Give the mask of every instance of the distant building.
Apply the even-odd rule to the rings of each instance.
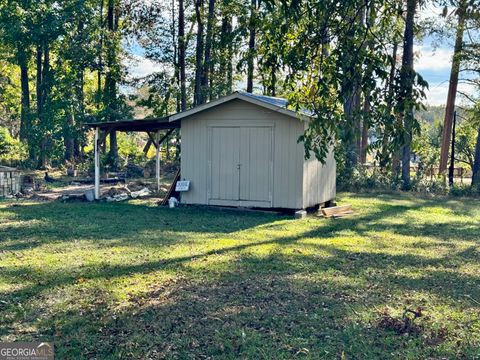
[[[4,166],[0,166],[0,197],[4,197],[17,194],[20,190],[21,185],[20,180],[20,173],[17,169],[9,167]]]

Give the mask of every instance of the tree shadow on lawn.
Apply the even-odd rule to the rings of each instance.
[[[2,212],[14,213],[13,221],[20,223],[3,226],[0,231],[0,251],[9,251],[29,249],[48,243],[82,240],[94,240],[102,244],[107,240],[120,240],[127,245],[135,236],[144,235],[142,242],[146,244],[163,246],[179,241],[187,241],[187,237],[178,234],[198,233],[229,234],[262,226],[266,230],[284,227],[285,223],[277,224],[278,220],[290,219],[276,214],[225,211],[203,207],[191,207],[172,210],[170,209],[124,203],[106,204],[88,204],[38,203],[30,205],[11,206],[0,210],[0,218]],[[374,208],[368,208],[366,213],[351,218],[319,222],[318,235],[322,237],[332,237],[342,230],[351,230],[361,235],[373,231],[385,231],[390,230],[401,235],[418,236],[431,236],[444,241],[461,235],[463,240],[480,240],[480,228],[474,219],[470,222],[451,221],[434,223],[412,223],[392,224],[382,220],[400,218],[407,211],[425,211],[439,206],[438,200],[418,199],[408,196],[401,198],[388,194],[377,194],[378,198],[389,203],[375,204]],[[464,215],[472,213],[474,208],[471,202],[450,201],[444,206],[457,214]],[[367,198],[373,195],[359,195],[355,197]],[[178,235],[168,236],[170,232]]]
[[[478,252],[475,245],[470,247],[459,254],[452,249],[449,256],[436,258],[427,258],[408,254],[402,255],[395,255],[366,252],[352,252],[322,243],[322,239],[335,238],[340,231],[348,230],[354,234],[366,237],[373,230],[377,231],[392,230],[397,233],[407,235],[418,234],[418,225],[414,231],[404,224],[395,226],[375,225],[375,229],[354,227],[356,222],[364,223],[378,216],[374,214],[352,219],[334,220],[324,224],[320,228],[300,233],[296,236],[273,238],[265,240],[242,242],[232,246],[221,247],[191,255],[170,258],[166,257],[157,261],[143,262],[138,264],[116,265],[105,264],[95,267],[84,267],[80,269],[70,269],[61,275],[55,272],[50,274],[40,273],[29,265],[2,269],[2,276],[10,283],[15,283],[21,278],[37,284],[23,287],[19,290],[10,292],[8,296],[13,296],[17,293],[18,297],[33,296],[48,289],[73,283],[80,277],[87,279],[95,279],[102,278],[107,279],[141,273],[148,273],[164,269],[174,270],[177,266],[213,255],[218,255],[241,252],[255,247],[269,245],[289,246],[298,242],[302,242],[301,246],[308,246],[329,252],[337,259],[348,260],[351,255],[356,253],[355,258],[368,267],[386,268],[391,266],[408,267],[446,266],[455,267],[464,264],[465,260],[478,261]],[[469,239],[474,239],[478,241],[478,228],[463,224],[464,228],[458,224],[454,225],[455,232],[463,232],[462,240]],[[423,246],[423,248],[449,245],[453,248],[457,246],[446,240],[454,237],[443,232],[440,238],[442,241]],[[162,236],[161,245],[165,247],[184,240],[176,235],[172,236]],[[318,266],[326,265],[325,270],[343,266],[344,261],[332,262],[323,260],[313,265]],[[437,234],[437,225],[431,224],[424,224],[420,232],[427,235]],[[390,215],[393,210],[396,215],[398,209],[384,211]],[[127,244],[133,240],[123,239]]]
[[[439,325],[433,314],[436,306],[447,307],[460,311],[473,308],[478,313],[480,307],[464,295],[480,299],[480,277],[441,270],[428,270],[420,278],[409,278],[395,273],[398,269],[425,265],[424,260],[412,255],[397,257],[395,263],[387,262],[382,254],[363,254],[327,247],[330,256],[322,258],[298,253],[288,255],[277,253],[262,257],[245,254],[232,264],[230,271],[219,274],[212,279],[197,275],[199,270],[182,267],[182,275],[170,281],[154,284],[145,294],[132,296],[127,307],[119,310],[104,291],[100,306],[90,306],[81,313],[75,312],[40,316],[39,332],[32,336],[38,339],[53,338],[60,358],[198,358],[211,356],[225,358],[289,358],[303,354],[313,358],[323,357],[334,358],[344,353],[349,358],[384,358],[413,353],[420,358],[444,356],[455,357],[462,354],[467,358],[478,350],[478,338],[458,339],[455,328],[460,327],[478,337],[479,320],[472,319],[471,324],[459,323],[452,318],[448,324]],[[377,327],[380,307],[392,306],[401,310],[406,307],[424,306],[427,318],[419,320],[425,331],[421,336],[401,336]],[[429,338],[443,325],[452,329],[442,346],[429,344]],[[425,295],[423,300],[411,299],[413,291]],[[131,273],[132,267],[125,266],[119,273]],[[190,259],[182,259],[177,266],[189,264]],[[432,261],[430,265],[441,264],[440,260]],[[357,314],[365,315],[369,320],[364,319]],[[284,244],[294,240],[284,239]],[[374,268],[376,275],[369,273]],[[460,253],[452,256],[464,256]]]
[[[40,233],[46,240],[35,240],[32,246],[28,239],[3,245],[0,241],[0,250],[15,251],[40,245],[44,243],[75,240],[81,236],[101,241],[106,240],[117,240],[126,246],[137,240],[131,236],[143,231],[152,232],[152,238],[147,241],[143,240],[141,245],[164,247],[187,240],[174,232],[206,232],[232,234],[237,231],[260,226],[268,230],[288,226],[285,222],[270,224],[276,220],[286,219],[276,215],[249,213],[235,213],[204,209],[183,209],[179,212],[142,206],[117,204],[105,207],[82,206],[79,215],[85,215],[74,219],[79,228],[91,225],[93,219],[101,219],[90,233],[71,231],[53,239],[48,234],[56,231],[69,218],[76,214],[65,212],[65,206],[56,207],[53,215],[49,215],[50,203],[25,207],[28,209],[13,208],[18,220],[23,221],[47,219],[46,223],[36,225],[28,232]],[[147,273],[166,268],[174,268],[178,265],[209,256],[242,251],[252,247],[274,244],[284,246],[300,241],[309,240],[315,244],[302,244],[330,251],[336,258],[347,259],[339,248],[328,248],[318,240],[334,238],[347,229],[351,234],[366,237],[373,231],[391,231],[398,234],[410,236],[430,236],[440,240],[442,246],[457,247],[450,240],[462,234],[461,240],[480,240],[480,230],[473,218],[471,223],[430,224],[385,224],[380,221],[387,217],[398,217],[405,211],[430,206],[439,206],[434,202],[422,201],[421,204],[412,206],[389,204],[377,204],[374,211],[355,217],[338,220],[320,220],[318,227],[291,237],[283,237],[251,242],[242,242],[233,246],[219,248],[189,256],[161,259],[157,261],[118,266],[105,264],[100,267],[87,267],[73,271],[66,271],[61,275],[57,273],[39,273],[28,265],[2,270],[2,276],[11,283],[24,279],[38,284],[25,287],[7,294],[14,297],[34,296],[48,289],[73,283],[81,276],[86,279],[101,278],[111,278],[140,273]],[[389,266],[390,262],[401,265],[414,266],[434,266],[442,264],[449,266],[456,266],[466,259],[476,260],[478,254],[474,247],[470,247],[462,256],[431,259],[406,255],[388,255],[364,253],[356,253],[358,257],[365,257],[366,265],[372,264],[370,256],[375,256],[380,262],[374,262],[375,266]],[[129,209],[132,216],[121,215],[119,222],[124,225],[121,229],[122,237],[118,239],[118,234],[114,230],[118,224],[110,225],[112,209],[118,210]],[[438,241],[429,245],[423,244],[421,248],[436,247],[440,245]],[[102,233],[102,238],[96,239],[93,233]],[[327,262],[328,266],[335,268],[335,263]],[[165,234],[166,231],[174,233],[171,235]],[[7,228],[1,232],[9,232]]]
[[[342,351],[353,356],[360,354],[381,358],[384,345],[377,339],[388,339],[390,346],[400,351],[404,346],[414,352],[421,348],[428,356],[440,355],[440,351],[416,338],[414,342],[377,328],[372,324],[356,324],[355,311],[369,311],[374,315],[380,306],[390,305],[400,308],[406,304],[411,293],[416,292],[435,295],[445,306],[480,309],[472,299],[480,299],[480,277],[457,273],[445,267],[453,259],[455,263],[475,263],[477,259],[474,247],[439,258],[428,259],[410,254],[394,255],[355,252],[320,243],[304,245],[297,241],[309,238],[303,235],[240,245],[206,252],[201,254],[136,265],[108,266],[102,269],[87,268],[82,274],[86,281],[142,274],[165,269],[177,270],[183,276],[172,282],[160,285],[145,295],[130,299],[131,305],[118,313],[109,302],[107,292],[102,292],[102,304],[91,307],[80,314],[74,311],[68,314],[51,314],[46,317],[33,313],[28,316],[41,318],[37,338],[54,337],[58,351],[67,358],[82,357],[120,358],[124,357],[143,358],[146,354],[170,357],[211,355],[225,357],[255,357],[255,352],[261,349],[271,356],[273,351],[278,351],[279,357],[291,357],[306,348],[316,354],[326,350],[339,356]],[[194,261],[223,253],[243,251],[264,244],[276,244],[283,248],[294,246],[318,247],[327,252],[329,256],[323,257],[302,254],[302,249],[290,255],[278,253],[260,257],[245,253],[232,263],[232,270],[221,274],[213,280],[206,280],[188,266]],[[26,297],[35,297],[50,289],[72,285],[77,279],[58,273],[44,284],[10,294],[5,300],[10,303],[20,301]],[[476,348],[466,339],[466,343],[449,347],[452,357],[457,349],[471,355]],[[420,277],[409,277],[398,272],[405,269],[423,272]],[[28,266],[5,275],[15,277],[28,273]],[[428,312],[431,305],[428,300],[410,306],[425,306]]]
[[[173,242],[187,240],[179,234],[198,233],[229,234],[263,225],[285,218],[276,214],[245,212],[234,212],[226,210],[210,209],[203,207],[193,207],[174,209],[124,203],[109,204],[105,203],[99,204],[72,203],[68,204],[57,203],[39,203],[9,207],[0,210],[0,219],[2,212],[14,213],[12,225],[6,225],[0,228],[0,251],[9,251],[29,249],[45,244],[59,242],[69,242],[79,240],[94,240],[109,247],[105,241],[120,240],[127,244],[137,237],[141,235],[143,243],[156,244],[163,247]],[[168,233],[177,233],[169,237]]]
[[[40,339],[54,339],[59,358],[142,358],[218,356],[224,358],[242,357],[247,358],[288,358],[305,354],[313,358],[341,356],[342,352],[352,358],[385,358],[397,350],[397,355],[416,354],[420,357],[473,355],[478,348],[478,330],[472,330],[476,343],[470,338],[457,340],[455,325],[467,329],[478,327],[478,322],[450,324],[450,338],[438,347],[428,344],[420,338],[403,337],[376,327],[376,322],[358,320],[358,314],[366,314],[374,320],[380,307],[389,306],[396,308],[424,306],[428,312],[436,307],[454,309],[458,312],[468,309],[479,312],[480,308],[473,299],[480,300],[480,276],[457,272],[459,265],[477,264],[479,254],[474,245],[457,252],[454,248],[447,255],[428,258],[411,253],[397,254],[353,251],[324,242],[345,230],[367,238],[371,231],[387,231],[415,237],[430,236],[448,245],[452,239],[478,241],[479,234],[472,222],[452,222],[439,232],[437,223],[389,224],[381,221],[387,217],[401,216],[405,211],[428,206],[438,206],[437,202],[422,201],[420,205],[379,204],[377,211],[370,210],[355,217],[335,220],[320,220],[318,227],[290,236],[238,242],[233,246],[204,251],[195,255],[160,259],[137,264],[107,265],[100,267],[84,267],[78,272],[40,274],[27,265],[1,271],[8,284],[28,279],[32,284],[1,296],[6,313],[21,304],[23,309],[17,320],[28,325],[36,324],[39,330],[16,336],[19,340]],[[120,216],[125,228],[121,239],[127,244],[135,241],[134,234],[143,231],[163,233],[152,241],[163,242],[165,231],[236,235],[236,231],[257,227],[274,230],[290,225],[273,221],[284,219],[275,215],[219,213],[215,210],[182,209],[178,212],[162,209],[147,209],[115,204],[112,208],[91,210],[89,206],[82,210],[84,216],[76,220],[84,227],[97,218],[99,229],[91,229],[81,237],[95,238],[95,234],[104,234],[100,239],[115,240],[108,223],[113,209],[132,212]],[[169,269],[176,274],[172,281],[153,283],[145,295],[133,295],[125,308],[119,309],[113,296],[102,286],[102,282],[120,277],[146,274]],[[68,311],[56,313],[45,308],[31,307],[28,302],[47,298],[49,292],[59,288],[66,289],[77,283],[79,277],[95,283],[94,289],[86,288],[82,296],[92,297],[89,306],[80,311],[75,307]],[[191,265],[209,257],[237,252],[237,257],[229,260],[230,270],[218,273],[207,267],[200,269]],[[278,251],[266,256],[257,256],[249,252],[262,245],[275,245]],[[46,218],[51,232],[70,216]],[[21,213],[22,221],[43,218],[34,212]],[[58,237],[52,241],[72,241],[82,233],[74,232],[65,239]],[[6,337],[13,328],[1,327],[0,337]],[[425,294],[425,300],[411,300],[412,294]],[[431,331],[437,326],[433,320],[425,325]],[[167,241],[184,241],[180,236]],[[289,255],[281,252],[288,249],[294,250]],[[139,223],[133,218],[143,215]],[[305,250],[314,249],[313,255]],[[319,255],[315,249],[326,255]]]

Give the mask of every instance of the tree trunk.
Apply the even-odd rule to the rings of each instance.
[[[471,185],[473,189],[479,192],[480,192],[480,126],[479,126],[476,143],[475,151],[474,162],[472,170],[473,170],[472,181]]]
[[[391,157],[392,172],[396,177],[400,172],[400,163],[399,159],[398,151],[394,151],[391,155],[389,149],[390,136],[389,132],[391,129],[384,126],[383,129],[383,133],[382,146],[379,165],[382,170],[385,171],[389,162]],[[397,61],[398,43],[394,41],[393,45],[391,61],[390,66],[390,70],[388,82],[388,109],[393,109],[394,85]]]
[[[104,32],[104,23],[103,14],[104,4],[104,0],[100,0],[99,19],[99,24],[100,36],[99,40],[98,59],[97,83],[97,99],[98,109],[99,111],[102,101],[102,78],[103,58],[102,53],[103,49],[104,37],[103,30]]]
[[[257,4],[257,0],[251,0],[251,10],[249,28],[249,42],[248,47],[247,70],[247,92],[252,93],[253,91],[254,64],[255,54],[256,30],[256,20]]]
[[[78,110],[77,123],[74,124],[72,137],[74,140],[74,157],[77,158],[81,157],[83,155],[81,149],[81,142],[79,138],[80,136],[77,132],[78,127],[78,123],[82,123],[84,120],[85,111],[84,100],[84,70],[80,68],[77,72],[77,92]]]
[[[71,162],[80,157],[81,153],[80,148],[80,141],[78,131],[78,123],[83,121],[84,111],[84,66],[80,63],[75,66],[76,77],[74,85],[74,92],[75,100],[70,110],[70,115],[68,119],[64,133],[65,156],[65,160]],[[78,40],[81,39],[84,28],[84,22],[81,17],[78,22],[76,36]]]
[[[233,56],[234,58],[233,51],[233,41],[231,37],[232,31],[233,30],[232,23],[232,19],[231,17],[226,20],[228,21],[227,22],[226,27],[228,35],[228,39],[229,39],[227,47],[227,83],[226,87],[227,91],[227,95],[229,95],[233,90]]]
[[[364,105],[364,114],[362,124],[361,146],[360,149],[360,163],[362,164],[366,164],[367,157],[368,139],[368,124],[366,120],[366,119],[369,115],[370,111],[370,102],[367,94],[365,94]]]
[[[45,133],[41,140],[38,167],[44,169],[47,165],[47,156],[48,150],[51,140],[47,130],[48,130],[49,126],[45,117],[45,108],[50,92],[50,51],[48,42],[46,40],[43,44],[43,66],[41,60],[41,55],[39,60],[37,56],[37,77],[39,74],[39,70],[38,66],[40,65],[41,73],[40,96],[37,100],[38,104],[38,116],[40,125]],[[38,77],[37,79],[37,85],[38,83]]]
[[[30,134],[31,123],[30,122],[30,93],[29,89],[28,66],[28,60],[25,52],[21,50],[19,53],[20,80],[21,86],[21,112],[20,137],[22,141],[28,141]],[[30,151],[31,146],[29,146]]]
[[[276,84],[277,80],[276,73],[277,70],[276,59],[274,59],[270,70],[271,72],[271,76],[269,88],[270,95],[274,97],[276,96]]]
[[[118,12],[115,5],[115,0],[108,0],[107,21],[107,28],[110,35],[109,38],[107,52],[107,64],[108,70],[106,74],[104,96],[106,101],[107,115],[107,121],[116,121],[117,111],[116,100],[116,81],[115,76],[112,71],[116,61],[116,40],[114,39],[118,24]],[[112,170],[115,171],[118,169],[118,156],[117,135],[115,131],[110,131],[110,141],[109,158]]]
[[[67,161],[71,162],[74,158],[75,147],[75,143],[73,135],[73,130],[75,122],[74,113],[74,109],[72,108],[70,112],[70,116],[68,116],[67,125],[64,134],[64,139],[65,153],[64,157],[66,162]]]
[[[109,139],[110,141],[110,145],[109,156],[111,164],[111,168],[113,172],[118,170],[119,163],[118,150],[117,135],[116,131],[112,131],[111,130]]]
[[[46,102],[49,97],[51,84],[50,83],[50,51],[49,44],[45,41],[44,48],[43,68],[42,71],[42,107],[43,105],[44,107]]]
[[[43,105],[42,96],[43,98],[42,83],[43,79],[42,72],[42,47],[39,45],[37,45],[36,50],[36,89],[37,109],[37,113],[38,117],[40,117],[43,110]]]
[[[448,161],[452,130],[453,116],[455,109],[455,104],[458,82],[461,59],[461,55],[463,42],[463,37],[465,25],[466,11],[466,1],[462,0],[457,10],[458,20],[457,30],[451,69],[447,101],[445,112],[444,124],[443,128],[439,170],[441,174],[445,173]]]
[[[344,103],[344,111],[346,119],[347,119],[346,130],[344,137],[347,142],[347,166],[350,170],[358,164],[360,145],[360,141],[361,125],[359,113],[361,100],[361,91],[357,79],[352,79],[355,83],[353,86],[353,92],[348,97]]]
[[[174,77],[173,81],[176,88],[175,94],[176,96],[176,111],[177,113],[181,111],[181,95],[179,90],[180,88],[180,76],[178,56],[178,40],[176,36],[178,29],[178,27],[176,23],[177,19],[175,9],[175,5],[177,0],[171,0],[171,16],[172,20],[171,27],[171,35],[172,39],[173,51],[172,64],[174,68]]]
[[[225,15],[222,20],[221,32],[220,41],[221,54],[220,59],[220,67],[219,72],[222,76],[226,76],[225,81],[223,88],[222,95],[229,95],[232,91],[233,66],[232,65],[232,43],[231,34],[232,28],[231,23],[231,19],[230,15]]]
[[[203,6],[203,0],[195,0],[195,9],[197,26],[196,47],[195,81],[194,90],[194,105],[198,105],[204,103],[202,87],[203,56],[204,54],[204,37],[203,39],[204,27],[202,18]]]
[[[413,60],[414,60],[413,53],[414,27],[415,16],[417,5],[417,0],[407,0],[407,13],[405,22],[404,43],[401,76],[401,93],[404,106],[403,111],[405,133],[402,151],[402,179],[404,189],[410,189],[410,165],[413,117],[413,111],[412,100],[413,86],[415,74]]]
[[[347,64],[343,70],[350,75],[342,85],[342,89],[345,94],[344,105],[344,111],[346,122],[344,137],[346,143],[347,157],[346,166],[348,171],[352,170],[358,163],[360,157],[361,137],[362,128],[361,125],[361,116],[360,112],[361,108],[361,77],[362,75],[354,58],[355,54],[344,54]],[[363,27],[365,20],[365,12],[362,10],[356,19],[357,12],[350,16],[351,21],[357,22],[357,27]],[[349,36],[354,37],[355,35],[354,28]]]
[[[180,84],[180,110],[185,111],[187,107],[186,100],[186,87],[185,50],[185,21],[184,4],[184,0],[179,0],[178,35],[178,61]]]
[[[206,99],[207,93],[210,101],[212,97],[212,90],[209,85],[210,81],[209,82],[211,63],[211,54],[213,43],[214,22],[215,0],[209,0],[208,12],[207,25],[204,60],[203,67],[203,72],[201,84],[203,94]]]

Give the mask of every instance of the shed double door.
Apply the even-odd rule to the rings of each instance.
[[[210,158],[209,162],[210,170],[209,188],[208,195],[210,204],[214,205],[235,206],[268,207],[272,206],[272,152],[273,132],[271,126],[226,127],[216,126],[210,128]]]

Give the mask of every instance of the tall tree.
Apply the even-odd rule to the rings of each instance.
[[[185,111],[187,107],[186,82],[186,68],[185,29],[185,11],[184,0],[178,0],[178,10],[179,14],[178,19],[178,66],[179,70],[180,90],[180,110]]]
[[[17,54],[18,62],[20,69],[21,95],[21,106],[20,129],[20,139],[25,141],[29,139],[29,133],[31,130],[31,124],[30,117],[31,113],[30,102],[29,77],[28,73],[29,73],[28,65],[29,61],[28,49],[20,49],[19,47]]]
[[[472,188],[479,192],[480,192],[480,127],[479,125],[476,141],[474,160],[474,163],[472,171],[472,182],[471,184]]]
[[[215,28],[215,0],[208,0],[208,8],[207,27],[205,45],[205,52],[203,66],[203,72],[202,76],[201,85],[203,95],[202,97],[206,99],[208,94],[208,100],[212,100],[212,90],[210,84],[210,74],[212,66],[212,59],[211,59]]]
[[[247,56],[247,92],[252,93],[253,91],[254,66],[255,56],[256,35],[257,21],[257,0],[251,0],[250,12],[249,29],[248,53]]]
[[[97,75],[97,105],[98,110],[100,107],[102,96],[102,82],[103,60],[104,34],[104,20],[103,16],[104,8],[104,0],[100,0],[99,9],[99,18],[98,23],[99,35],[98,52]]]
[[[205,101],[203,94],[202,83],[202,77],[204,66],[204,37],[203,8],[203,0],[195,0],[195,16],[197,28],[196,41],[195,71],[194,90],[194,105],[198,105],[204,103]]]
[[[453,119],[455,108],[455,103],[457,91],[463,43],[463,39],[465,27],[467,4],[467,0],[461,0],[456,13],[458,17],[458,22],[456,32],[456,37],[452,62],[449,85],[447,100],[442,137],[442,142],[440,156],[440,163],[439,167],[440,173],[444,173],[446,171],[449,153],[451,138]]]
[[[346,76],[344,76],[341,88],[343,99],[343,107],[346,120],[343,130],[343,140],[346,145],[346,155],[347,159],[346,163],[347,169],[351,170],[358,162],[360,154],[361,130],[361,98],[362,92],[361,88],[362,78],[362,72],[361,65],[357,61],[357,56],[360,51],[365,51],[364,43],[359,46],[354,42],[345,42],[345,47],[342,52],[342,55],[339,62],[341,69]],[[364,19],[365,9],[363,6],[360,10],[353,8],[349,17],[349,22],[353,24],[347,30],[346,36],[356,38],[364,32]]]
[[[402,180],[405,188],[410,188],[410,171],[411,149],[412,135],[414,123],[414,107],[413,90],[415,77],[414,64],[414,57],[413,46],[414,36],[415,16],[417,8],[417,0],[407,0],[407,2],[403,48],[402,65],[400,75],[400,93],[402,101],[401,105],[401,109],[403,117],[404,134],[402,152]]]
[[[370,113],[371,109],[370,104],[369,94],[368,93],[364,95],[363,113],[362,122],[361,126],[362,126],[361,138],[360,155],[360,163],[365,165],[367,161],[368,145],[368,117]]]
[[[8,61],[19,67],[20,71],[21,97],[19,100],[21,108],[20,115],[20,139],[28,144],[32,133],[32,122],[31,99],[29,79],[30,62],[32,55],[32,47],[33,43],[32,38],[31,18],[34,4],[28,3],[24,3],[20,4],[13,1],[0,1],[0,37],[2,45],[10,52],[12,56],[7,58]],[[29,146],[29,152],[33,157],[33,147]]]
[[[117,36],[119,11],[117,7],[116,0],[108,0],[107,13],[107,26],[108,34],[107,55],[106,59],[107,71],[105,78],[105,90],[104,88],[105,105],[107,113],[106,116],[107,121],[116,121],[118,113],[117,104],[117,90],[118,66],[117,49],[118,43]],[[112,168],[115,171],[118,167],[118,152],[117,135],[115,131],[110,131],[110,143],[109,156]]]

